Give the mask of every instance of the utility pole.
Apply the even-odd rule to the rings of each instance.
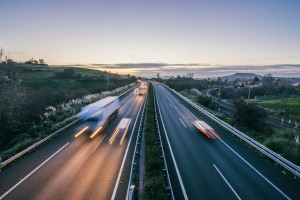
[[[0,61],[2,61],[3,52],[4,52],[3,48],[0,48]]]
[[[250,86],[249,88],[248,97],[247,106],[249,104],[250,96]]]

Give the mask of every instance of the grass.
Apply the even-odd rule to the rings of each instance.
[[[258,103],[264,107],[280,112],[284,112],[287,115],[294,118],[300,118],[300,97],[294,97],[290,98],[280,99],[275,99],[259,101]]]
[[[69,66],[53,66],[37,65],[27,64],[17,63],[13,65],[13,70],[16,71],[17,75],[18,78],[24,80],[22,81],[35,80],[39,80],[56,79],[55,77],[55,73],[57,72],[61,72],[65,69],[72,67],[75,71],[76,74],[81,74],[83,78],[84,77],[86,76],[95,78],[112,77],[116,77],[117,75],[102,71],[94,69],[81,68],[79,67],[73,66],[75,67]]]
[[[145,137],[145,145],[146,165],[145,167],[146,171],[146,175],[144,184],[145,188],[144,193],[144,200],[150,200],[159,199],[161,200],[168,199],[167,197],[165,179],[163,174],[163,170],[160,155],[160,150],[157,141],[157,134],[155,128],[155,124],[154,115],[155,117],[154,108],[154,97],[152,85],[150,85],[148,94],[147,115],[146,122],[146,126],[144,131]]]
[[[34,90],[40,90],[45,88],[49,88],[63,90],[85,90],[93,93],[106,90],[110,90],[119,86],[124,80],[118,75],[109,73],[105,71],[101,71],[99,70],[68,66],[54,66],[38,65],[17,63],[10,67],[13,72],[20,81],[21,79],[21,85]],[[70,78],[72,79],[64,78],[63,79],[55,77],[55,73],[65,71],[63,70],[69,68],[71,67],[75,70],[75,74],[80,74],[82,78]],[[125,79],[126,84],[128,84]]]
[[[93,81],[91,82],[87,81],[67,80],[58,80],[56,81],[39,81],[23,82],[22,85],[28,87],[32,88],[37,90],[42,88],[47,87],[55,89],[60,88],[58,89],[67,90],[71,90],[81,88],[85,89],[88,88],[92,90],[95,89],[101,88],[101,86],[107,86],[107,82],[103,83],[103,81]]]

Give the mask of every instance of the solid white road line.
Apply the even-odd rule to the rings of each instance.
[[[276,190],[281,194],[287,199],[290,199],[290,197],[289,197],[275,185],[268,179],[264,176],[255,168],[241,156],[235,151],[226,143],[221,139],[219,140],[226,146],[242,160],[251,168],[260,176],[267,182]],[[192,112],[188,110],[185,106],[181,104],[181,106],[187,110],[195,119],[199,119],[196,116],[191,113]]]
[[[185,124],[180,117],[179,119],[185,128],[187,128]]]
[[[180,184],[183,194],[185,200],[187,200],[188,199],[186,191],[184,186],[183,183],[178,167],[172,150],[168,137],[168,134],[165,128],[165,127],[161,113],[159,104],[158,102],[158,98],[156,98],[159,112],[163,127],[166,137],[167,141],[170,151],[171,155],[175,168]]]
[[[139,116],[143,103],[141,103],[141,105],[139,109],[138,114],[135,121],[131,134],[129,141],[127,145],[127,146],[124,157],[123,158],[123,159],[120,170],[119,171],[119,172],[116,183],[115,184],[115,185],[111,199],[112,200],[114,200],[116,195],[116,194],[119,184],[121,176],[124,166],[125,162],[128,152],[132,137],[133,133],[134,132],[137,121],[137,120],[139,117]],[[143,101],[145,100],[145,96],[143,100]]]
[[[104,135],[104,136],[93,150],[91,153],[93,153],[97,148],[106,136],[107,134]]]
[[[251,168],[259,175],[267,182],[276,190],[281,194],[287,199],[292,199],[289,197],[275,185],[268,179],[264,176],[255,168],[241,156],[235,151],[226,143],[221,139],[219,140],[226,146],[235,154],[243,161]]]
[[[68,143],[67,143],[57,151],[41,164],[27,175],[16,184],[0,197],[0,200],[4,198],[6,196],[11,192],[18,186],[28,178],[39,169],[45,164],[52,158],[62,150],[68,145],[70,144]]]
[[[226,179],[214,163],[213,165],[217,171],[223,179],[233,192],[236,196],[237,198],[237,199],[241,200],[241,199],[234,189],[233,188]]]

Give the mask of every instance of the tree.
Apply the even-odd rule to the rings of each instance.
[[[39,59],[39,63],[43,65],[45,64],[45,63],[44,59]]]
[[[157,79],[160,79],[160,73],[157,73],[156,75]]]
[[[195,73],[187,73],[186,77],[189,78],[193,78],[194,74]]]
[[[275,79],[273,78],[272,74],[268,74],[264,75],[264,76],[262,80],[262,84],[264,87],[271,88],[273,86],[274,82]]]
[[[256,130],[258,130],[263,127],[265,116],[266,118],[266,112],[262,109],[257,106],[253,103],[249,103],[247,106],[247,103],[243,100],[245,99],[239,99],[233,104],[235,105],[235,109],[234,118],[236,123],[247,127]]]
[[[64,77],[69,78],[73,78],[75,75],[75,70],[72,68],[71,68],[64,69],[64,70],[63,74],[64,72]]]
[[[258,83],[260,82],[260,79],[256,76],[255,76],[252,81],[252,83],[255,83],[253,84]]]

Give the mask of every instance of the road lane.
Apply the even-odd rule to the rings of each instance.
[[[23,182],[11,191],[4,199],[110,199],[112,192],[125,150],[128,144],[128,140],[131,135],[133,123],[129,124],[129,130],[124,139],[121,145],[119,136],[111,145],[109,140],[120,120],[125,117],[133,119],[137,117],[138,110],[144,101],[144,96],[138,96],[131,93],[120,102],[122,106],[119,114],[103,132],[91,140],[87,134],[82,134],[79,138],[74,138],[74,127],[68,130],[42,147],[37,151],[21,159],[8,168],[4,172],[0,174],[1,182],[8,183],[6,187],[0,187],[0,195],[4,194],[16,181],[7,181],[9,177],[13,177],[14,170],[22,168],[18,166],[31,161],[26,159],[42,152],[53,151],[53,146],[57,147],[56,143],[62,143],[59,141],[69,142],[69,145],[58,154],[46,163]],[[124,173],[130,172],[130,168],[124,170]],[[30,170],[23,170],[28,174]],[[129,161],[132,156],[128,156]],[[133,130],[135,136],[136,134]]]
[[[168,135],[187,193],[188,199],[199,199],[200,197],[204,199],[237,199],[237,195],[243,199],[285,199],[286,197],[299,198],[299,184],[290,178],[282,174],[277,168],[258,156],[230,135],[189,106],[179,98],[177,99],[174,94],[162,86],[158,85],[154,85],[156,96],[160,106],[162,116]],[[201,133],[195,129],[191,122],[196,119],[195,117],[208,123],[220,135],[222,140],[209,140]],[[282,194],[248,165],[230,150],[222,141],[225,141],[244,158],[254,166],[254,168],[263,173],[268,180],[283,191]],[[187,129],[178,121],[178,117],[186,124]],[[236,195],[223,178],[224,176],[236,193]],[[221,176],[214,166],[217,166],[223,177]],[[271,170],[271,173],[264,173]],[[287,184],[290,186],[283,186]]]

